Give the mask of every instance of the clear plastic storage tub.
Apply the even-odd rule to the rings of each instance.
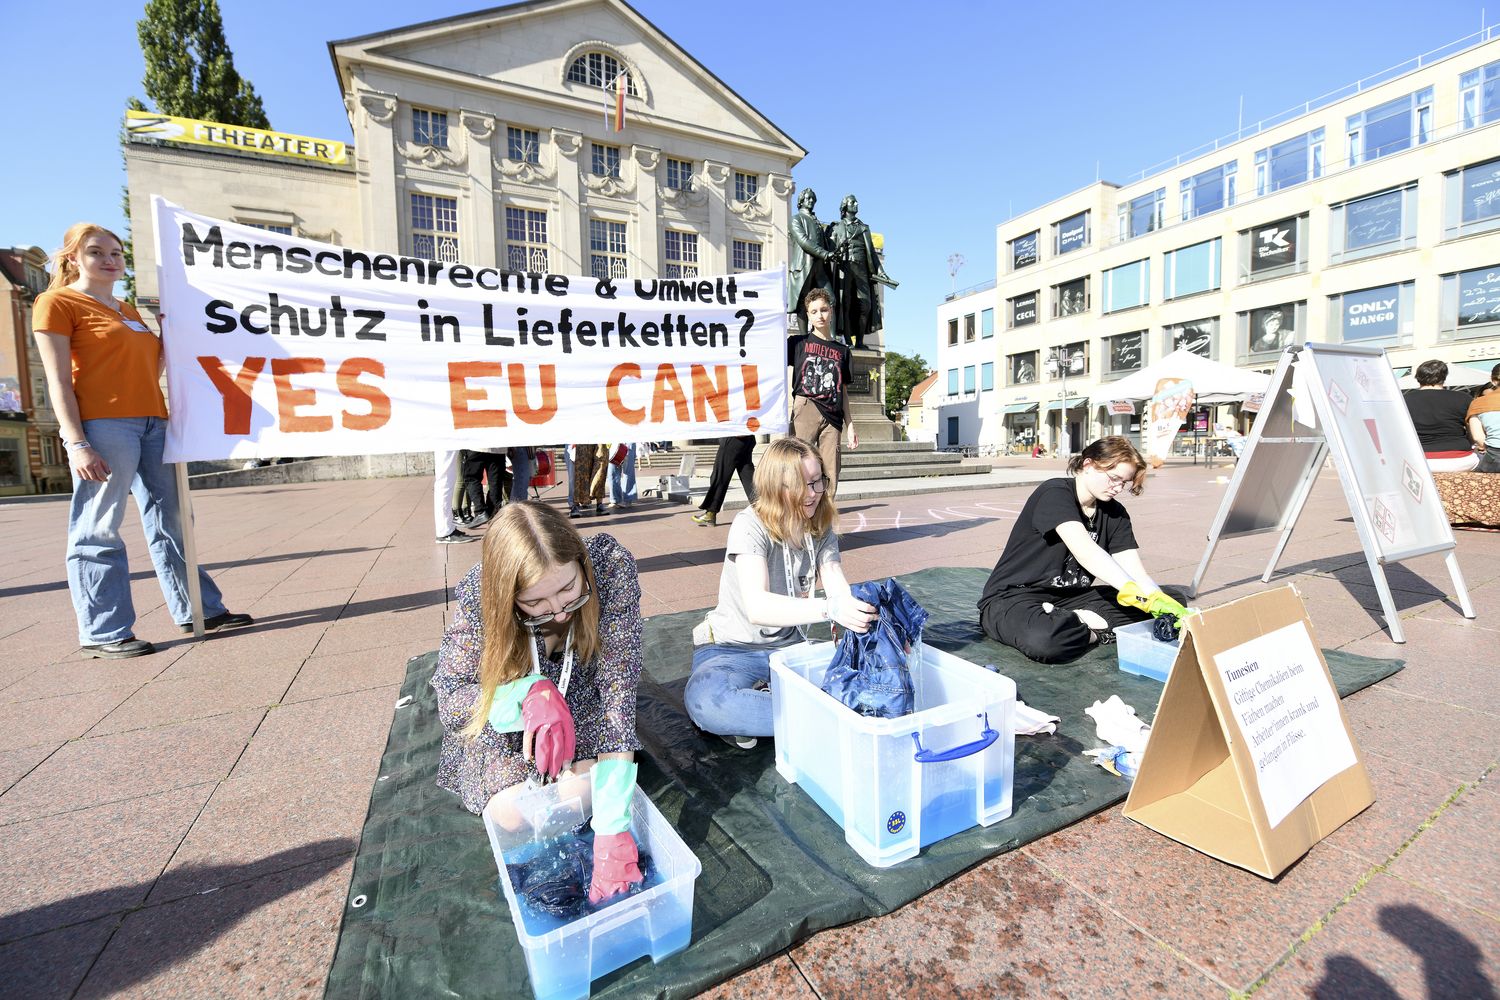
[[[1169,643],[1156,640],[1152,633],[1154,619],[1114,628],[1118,653],[1119,670],[1165,682],[1170,673],[1180,648],[1180,639]]]
[[[699,861],[645,794],[637,787],[632,804],[632,832],[642,853],[650,853],[657,875],[647,889],[545,933],[529,933],[506,870],[507,858],[514,860],[537,840],[545,840],[570,831],[590,817],[587,780],[572,785],[585,793],[569,797],[558,790],[568,785],[554,784],[526,791],[515,802],[522,821],[518,830],[503,830],[486,809],[484,820],[499,869],[499,880],[523,951],[536,1000],[572,1000],[589,996],[592,981],[647,954],[657,962],[687,946],[691,935],[694,882],[702,870]]]
[[[774,737],[777,769],[786,780],[799,785],[844,829],[847,843],[870,865],[883,868],[918,855],[921,848],[972,827],[996,823],[1012,814],[1015,682],[988,669],[923,644],[910,657],[915,699],[915,712],[892,720],[861,716],[820,690],[835,644],[804,643],[775,652],[771,658]]]

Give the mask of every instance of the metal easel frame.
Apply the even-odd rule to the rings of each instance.
[[[1332,457],[1380,601],[1392,642],[1405,643],[1404,632],[1384,570],[1386,564],[1441,551],[1465,619],[1476,617],[1456,555],[1456,540],[1445,520],[1443,526],[1444,542],[1382,553],[1375,537],[1375,531],[1355,477],[1349,451],[1333,412],[1316,362],[1318,351],[1292,344],[1283,353],[1272,376],[1271,386],[1208,534],[1207,545],[1189,589],[1190,596],[1196,596],[1214,550],[1222,538],[1278,531],[1280,535],[1261,579],[1269,583],[1326,458]],[[1239,492],[1253,468],[1253,454],[1262,443],[1315,444],[1290,500],[1277,524],[1231,532],[1225,530]],[[1310,433],[1281,437],[1266,434],[1275,400],[1288,390],[1294,364],[1307,364],[1313,376],[1305,381],[1319,426]],[[1348,345],[1315,345],[1342,354],[1370,356],[1385,363],[1383,349]],[[1436,498],[1436,487],[1424,462],[1417,474],[1425,477],[1425,488]]]

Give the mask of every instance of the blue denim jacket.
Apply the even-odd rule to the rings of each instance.
[[[893,578],[880,583],[862,583],[851,587],[853,596],[876,607],[879,618],[864,635],[843,629],[824,680],[822,690],[861,715],[883,718],[894,718],[911,713],[914,706],[913,690],[907,655],[919,645],[928,614]]]

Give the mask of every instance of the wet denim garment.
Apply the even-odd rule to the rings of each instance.
[[[536,912],[567,920],[576,919],[643,890],[655,874],[651,856],[643,850],[638,857],[644,881],[595,905],[589,903],[588,893],[592,878],[594,832],[585,824],[581,824],[569,833],[544,843],[533,857],[523,863],[507,864],[507,874],[519,900]]]
[[[894,718],[912,713],[914,705],[913,688],[907,660],[908,653],[919,645],[928,614],[893,578],[880,583],[862,583],[851,587],[853,596],[874,606],[880,617],[864,635],[843,629],[823,683],[824,691],[859,714],[879,718]]]

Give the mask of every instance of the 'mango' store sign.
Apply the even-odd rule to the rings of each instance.
[[[126,116],[126,128],[128,136],[251,152],[266,155],[340,165],[347,163],[346,143],[260,129],[129,110]]]

